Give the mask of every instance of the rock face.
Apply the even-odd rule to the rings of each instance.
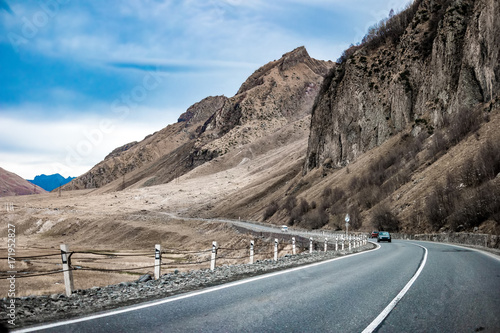
[[[309,116],[316,97],[325,76],[334,65],[333,62],[319,61],[311,58],[304,47],[300,47],[261,67],[244,82],[236,95],[230,98],[223,96],[208,97],[195,104],[179,117],[178,123],[169,126],[137,143],[131,143],[116,149],[88,172],[66,185],[65,189],[100,188],[106,186],[106,190],[118,190],[132,186],[147,186],[165,183],[217,157],[222,156],[244,145],[274,134],[279,129],[286,125]]]
[[[312,112],[311,130],[304,169],[305,173],[331,159],[336,167],[344,166],[366,151],[381,144],[396,133],[415,123],[415,134],[422,130],[432,131],[443,124],[443,120],[447,115],[452,116],[461,108],[472,108],[479,103],[486,102],[496,98],[500,89],[500,68],[499,61],[500,39],[500,23],[496,18],[500,13],[500,3],[495,0],[421,0],[414,3],[418,7],[401,37],[395,42],[388,40],[373,49],[368,43],[360,46],[341,63],[334,67],[325,80]]]
[[[285,124],[309,115],[324,77],[332,66],[332,62],[319,61],[311,58],[304,47],[300,47],[283,55],[281,59],[269,63],[257,70],[244,82],[235,96],[226,101],[223,107],[212,115],[204,125],[198,142],[194,148],[198,151],[211,157],[223,155],[235,146],[246,144],[256,139],[271,133]]]

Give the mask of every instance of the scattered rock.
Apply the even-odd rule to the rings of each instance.
[[[147,274],[143,275],[137,280],[138,283],[142,283],[152,280],[152,279],[151,275]]]

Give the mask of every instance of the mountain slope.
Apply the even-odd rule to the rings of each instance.
[[[178,122],[148,136],[140,142],[133,142],[117,148],[110,153],[104,160],[99,163],[86,173],[78,177],[69,184],[63,187],[64,190],[91,188],[99,188],[111,182],[116,181],[120,184],[116,189],[122,189],[123,176],[131,172],[138,170],[172,152],[193,139],[197,134],[204,122],[218,109],[222,107],[227,99],[224,95],[223,96],[208,97],[190,107],[185,113],[180,116]]]
[[[179,117],[178,123],[169,126],[138,143],[133,143],[117,149],[88,172],[65,186],[65,189],[80,188],[99,188],[98,193],[132,187],[148,186],[166,183],[215,158],[237,153],[242,158],[251,158],[260,148],[251,152],[245,147],[260,139],[269,142],[269,149],[285,143],[286,139],[276,142],[272,141],[276,133],[293,123],[308,117],[324,77],[332,66],[332,62],[319,61],[311,58],[304,47],[300,47],[286,54],[280,59],[269,63],[259,69],[244,82],[235,96],[230,98],[222,96],[207,98],[195,104]],[[235,162],[225,158],[228,168]]]
[[[345,214],[351,214],[352,228],[367,230],[375,228],[406,232],[479,230],[500,233],[500,150],[499,123],[500,101],[499,90],[500,66],[498,61],[500,25],[494,18],[499,14],[500,6],[497,1],[421,1],[414,2],[408,11],[393,17],[391,22],[407,22],[399,36],[391,35],[386,23],[384,35],[375,31],[362,45],[353,47],[347,51],[325,79],[313,109],[307,153],[303,157],[303,174],[290,178],[277,175],[269,180],[264,177],[241,189],[229,201],[221,200],[213,209],[213,216],[244,217],[311,228],[342,228]]]
[[[37,194],[48,192],[42,188],[31,183],[14,173],[8,171],[0,167],[0,197],[20,195]]]

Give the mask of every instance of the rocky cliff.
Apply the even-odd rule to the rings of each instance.
[[[198,156],[208,155],[210,159],[224,154],[237,146],[244,145],[273,132],[290,122],[300,119],[310,114],[312,107],[324,77],[333,66],[333,62],[319,61],[311,58],[304,47],[300,47],[290,52],[285,54],[278,60],[271,62],[260,68],[249,77],[242,85],[236,95],[228,100],[221,109],[214,113],[204,125],[195,147]]]
[[[495,99],[500,91],[500,65],[499,61],[500,41],[500,22],[497,18],[500,14],[500,2],[493,0],[419,0],[403,14],[408,17],[408,23],[397,37],[377,36],[377,44],[369,40],[348,50],[339,64],[333,68],[326,78],[312,112],[311,129],[306,162],[304,168],[305,173],[331,160],[336,167],[345,166],[368,150],[381,144],[400,131],[411,126],[415,134],[421,131],[431,131],[442,126],[448,116],[456,114],[462,108],[471,108],[477,104]],[[385,22],[384,27],[394,24],[394,20]]]

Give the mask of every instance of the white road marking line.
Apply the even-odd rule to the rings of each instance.
[[[380,244],[371,243],[377,246],[375,249],[369,250],[348,255],[302,266],[290,269],[267,274],[214,287],[195,292],[190,293],[165,299],[162,300],[118,310],[112,310],[108,312],[76,319],[63,321],[54,323],[12,331],[18,333],[32,332],[77,323],[120,314],[151,307],[176,301],[216,291],[264,279],[304,269],[321,265],[343,259],[350,258],[354,256],[368,253],[380,249]]]
[[[415,243],[411,243],[424,249],[424,257],[417,271],[414,275],[410,280],[400,292],[389,304],[361,333],[371,333],[378,328],[380,324],[381,324],[407,292],[416,280],[422,271],[426,263],[427,259],[428,251],[425,247]]]

